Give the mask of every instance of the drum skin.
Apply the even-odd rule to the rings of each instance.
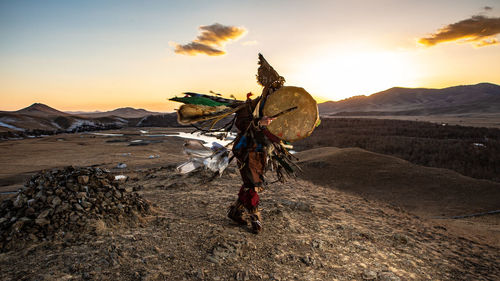
[[[297,109],[286,113],[278,117],[267,127],[270,132],[282,140],[290,142],[296,141],[308,137],[313,131],[318,121],[319,117],[317,103],[311,95],[301,87],[283,86],[275,92],[270,95],[267,99],[263,109],[263,114],[266,116],[272,116],[284,111],[297,105]]]

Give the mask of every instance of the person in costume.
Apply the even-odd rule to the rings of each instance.
[[[259,202],[259,192],[263,191],[264,177],[268,157],[266,148],[273,144],[271,143],[280,141],[265,128],[275,119],[265,116],[261,118],[254,116],[256,109],[260,104],[259,102],[264,95],[254,100],[250,99],[251,94],[249,93],[244,107],[236,112],[236,116],[235,125],[238,130],[238,134],[234,142],[232,151],[237,160],[237,164],[243,183],[239,191],[237,201],[229,207],[227,215],[229,218],[241,225],[247,225],[247,221],[243,218],[244,210],[248,211],[249,217],[253,232],[257,234],[262,230],[262,219],[258,208]],[[264,91],[269,91],[273,88],[265,88]]]
[[[304,138],[310,135],[319,122],[319,116],[316,101],[301,87],[284,86],[285,79],[276,72],[259,53],[259,66],[257,76],[257,81],[263,88],[262,94],[254,100],[249,92],[245,101],[223,98],[218,95],[209,95],[187,92],[184,97],[174,97],[169,100],[185,103],[177,110],[178,122],[185,125],[189,124],[201,131],[206,133],[215,132],[223,132],[226,136],[234,125],[239,131],[232,145],[232,151],[233,155],[230,159],[210,156],[211,161],[218,159],[220,165],[207,165],[208,168],[220,175],[234,156],[242,179],[242,184],[239,188],[237,199],[228,209],[227,216],[232,220],[242,225],[248,225],[249,219],[253,233],[259,233],[262,229],[262,220],[259,210],[259,194],[263,189],[265,184],[264,175],[269,165],[276,173],[277,181],[285,182],[288,176],[296,177],[293,166],[300,169],[293,161],[294,158],[288,150],[291,148],[290,142]],[[178,169],[182,174],[195,170],[206,161],[195,161],[191,160],[180,165]],[[219,128],[215,128],[215,124],[233,115],[232,121]],[[202,123],[201,127],[197,127],[194,123]],[[244,215],[247,210],[248,216]]]

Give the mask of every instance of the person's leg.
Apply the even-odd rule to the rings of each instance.
[[[238,199],[237,198],[236,202],[231,205],[228,209],[227,216],[238,224],[245,225],[247,224],[247,222],[243,217],[244,207],[243,202]]]
[[[246,224],[246,221],[242,217],[243,206],[249,212],[253,233],[259,233],[262,229],[262,221],[258,207],[259,201],[259,196],[258,191],[262,190],[264,168],[265,166],[265,154],[261,152],[249,152],[248,155],[243,164],[238,163],[243,184],[239,192],[237,202],[231,206],[228,212],[228,217],[241,224]]]
[[[250,223],[251,221],[252,229],[253,233],[257,234],[261,232],[262,231],[262,227],[261,218],[260,212],[257,206],[255,207],[247,210],[250,214]]]
[[[243,186],[240,190],[239,197],[239,201],[243,202],[243,205],[247,210],[250,216],[249,216],[252,227],[252,231],[257,234],[262,230],[262,222],[259,209],[258,210],[259,200],[259,196],[254,187],[250,188],[247,188]]]

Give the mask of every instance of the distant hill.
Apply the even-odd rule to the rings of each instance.
[[[114,116],[104,117],[82,116],[74,115],[60,111],[44,104],[39,103],[35,103],[30,106],[17,111],[0,111],[0,129],[1,137],[6,138],[24,137],[34,135],[42,135],[51,134],[57,132],[72,132],[118,128],[128,125],[128,120]]]
[[[500,86],[489,83],[481,83],[473,85],[458,86],[440,89],[414,88],[406,88],[396,87],[367,96],[357,96],[335,102],[331,101],[319,104],[319,110],[321,115],[430,115],[460,114],[481,113],[500,113]]]
[[[101,112],[75,112],[74,114],[81,116],[96,117],[100,117],[115,116],[125,118],[141,118],[150,115],[160,115],[164,113],[154,112],[148,111],[144,109],[137,109],[130,107],[126,107],[124,108],[119,108],[111,111]]]
[[[161,113],[148,111],[144,109],[136,109],[131,107],[119,108],[111,111],[101,112],[83,112],[79,111],[73,112],[63,112],[41,103],[35,103],[30,106],[17,111],[0,111],[0,138],[13,138],[30,136],[51,134],[57,132],[70,132],[87,131],[107,129],[114,129],[128,126],[149,127],[175,127],[180,126],[177,122],[177,117],[176,113]]]
[[[41,103],[35,103],[33,104],[20,110],[12,112],[14,113],[27,115],[40,116],[47,116],[51,115],[60,116],[69,116],[70,114],[62,112],[46,105]]]
[[[139,119],[131,120],[130,124],[133,126],[142,127],[180,127],[185,126],[180,124],[177,121],[177,113],[168,113],[166,114],[151,115],[145,116]]]

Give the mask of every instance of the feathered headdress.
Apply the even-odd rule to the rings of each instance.
[[[285,81],[284,77],[280,76],[274,69],[265,59],[262,54],[259,53],[258,58],[259,56],[259,65],[260,65],[258,69],[257,78],[258,83],[264,87],[270,87],[274,83],[280,85],[274,85],[275,88],[279,88],[283,85]]]

